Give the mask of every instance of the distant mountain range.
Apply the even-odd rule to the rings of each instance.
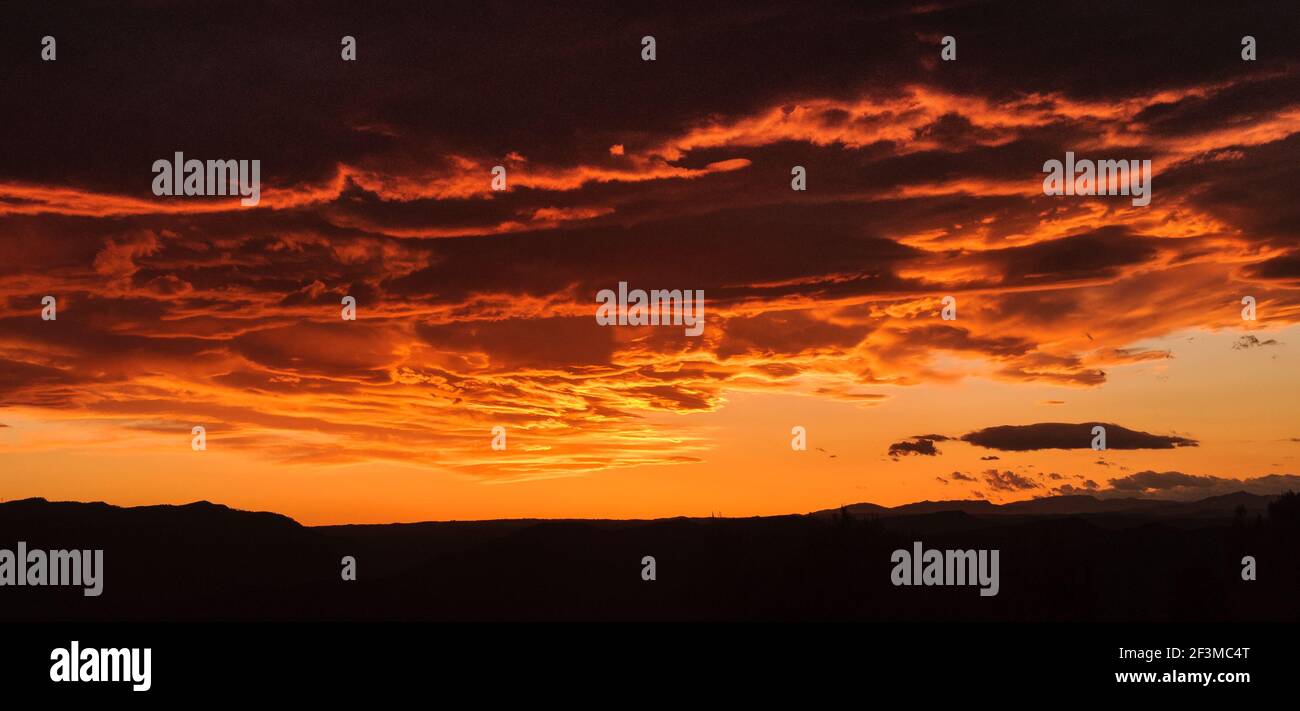
[[[130,507],[30,499],[0,503],[0,549],[103,549],[103,594],[86,598],[79,587],[0,587],[0,621],[65,620],[434,620],[967,620],[1186,621],[1300,619],[1294,592],[1300,588],[1300,525],[1269,516],[1272,497],[1239,493],[1191,502],[1063,496],[997,505],[986,501],[921,502],[892,508],[863,503],[801,515],[743,518],[678,518],[651,520],[513,520],[372,525],[304,526],[280,514],[242,511],[203,501],[185,505]],[[996,597],[980,597],[973,588],[893,585],[891,554],[920,542],[928,549],[999,550],[1001,583]],[[1244,556],[1258,560],[1258,580],[1242,580]],[[343,557],[356,560],[356,580],[343,580]],[[647,555],[655,558],[655,580],[642,579]]]
[[[1243,491],[1189,502],[1135,498],[1102,498],[1086,495],[1072,495],[1045,497],[999,504],[980,499],[964,500],[924,501],[892,507],[886,507],[870,503],[858,503],[845,506],[845,510],[858,515],[892,516],[955,511],[978,515],[1062,515],[1116,513],[1141,513],[1156,516],[1233,516],[1238,507],[1244,507],[1249,514],[1262,513],[1277,496],[1256,495]],[[838,515],[841,508],[820,510],[811,514],[815,516]]]

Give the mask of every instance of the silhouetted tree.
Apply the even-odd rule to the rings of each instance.
[[[1291,490],[1280,496],[1268,505],[1269,521],[1274,525],[1286,529],[1295,529],[1300,528],[1300,495]]]

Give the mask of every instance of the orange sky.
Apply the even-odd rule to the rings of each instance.
[[[34,496],[131,504],[213,501],[323,523],[538,516],[627,517],[798,513],[862,500],[895,505],[923,499],[984,497],[999,501],[1077,491],[1106,495],[1179,496],[1294,484],[1300,260],[1294,190],[1300,146],[1300,68],[1285,58],[1243,68],[1231,50],[1214,70],[1137,89],[1118,81],[1083,87],[1028,70],[1016,88],[970,81],[976,56],[948,75],[914,35],[894,77],[832,87],[784,73],[767,86],[739,81],[718,99],[683,90],[651,117],[633,105],[669,79],[637,73],[665,71],[680,85],[711,80],[691,71],[701,58],[613,64],[609,92],[628,92],[627,105],[588,105],[563,78],[534,98],[523,85],[489,122],[474,105],[428,117],[403,98],[472,81],[464,76],[400,75],[383,69],[384,51],[348,76],[302,74],[324,105],[309,113],[294,90],[253,89],[247,113],[277,117],[278,123],[128,129],[149,99],[130,94],[95,127],[103,151],[70,148],[34,126],[24,135],[66,167],[57,175],[20,145],[0,181],[0,499]],[[1166,449],[1005,451],[939,439],[936,453],[889,456],[890,445],[931,433],[953,438],[1000,425],[1098,421],[1197,444]],[[242,208],[236,198],[154,197],[147,166],[176,149],[198,158],[263,160],[261,204]],[[678,327],[599,327],[594,294],[623,280],[643,289],[703,289],[707,300],[705,334],[691,339]],[[1126,197],[1044,197],[1041,164],[1071,151],[1090,158],[1152,160],[1152,205],[1135,208]],[[75,59],[42,105],[103,79]],[[542,51],[599,56],[612,48],[598,40]],[[808,428],[809,450],[791,451],[791,426]],[[808,191],[790,190],[791,166],[807,167]],[[192,426],[207,427],[207,452],[190,451]],[[58,320],[41,321],[41,296],[58,298]],[[358,320],[338,318],[343,295],[357,297]],[[958,320],[940,319],[941,297],[957,298]],[[1258,321],[1241,320],[1241,297],[1258,300]],[[494,165],[507,167],[508,190],[490,189]],[[507,427],[507,451],[490,449],[493,426]]]

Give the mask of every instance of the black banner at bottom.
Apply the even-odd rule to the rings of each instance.
[[[1280,691],[1296,668],[1295,625],[1229,624],[901,624],[400,624],[53,623],[6,625],[0,652],[1,688],[51,700],[84,695],[145,699],[278,698],[426,698],[448,702],[466,696],[496,703],[511,700],[608,703],[623,700],[741,699],[884,698],[989,700],[1038,705],[1080,696],[1191,696],[1228,693],[1240,699]]]

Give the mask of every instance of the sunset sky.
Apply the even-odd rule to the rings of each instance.
[[[1076,8],[949,3],[665,5],[489,3],[397,3],[380,16],[355,3],[250,5],[6,10],[0,40],[0,500],[34,496],[133,505],[204,500],[283,513],[310,524],[516,517],[638,517],[798,513],[862,501],[893,505],[927,499],[986,498],[998,502],[1062,493],[1183,498],[1300,487],[1300,13],[1284,4],[1233,3],[1220,11],[1164,2]],[[703,289],[707,326],[693,339],[679,327],[602,327],[595,321],[596,293],[624,281],[636,289]],[[180,150],[189,158],[261,160],[261,204],[244,208],[237,197],[155,197],[150,166]],[[1152,160],[1152,204],[1135,208],[1127,197],[1044,196],[1042,164],[1070,152],[1093,159]],[[1042,424],[1095,422],[1132,430],[1131,447],[1055,449]],[[40,61],[41,36],[57,38],[57,61]],[[192,426],[207,428],[207,452],[190,451]],[[957,37],[957,61],[940,61],[942,36]],[[342,36],[357,38],[357,62],[340,60]],[[1241,36],[1257,38],[1258,60],[1241,60]],[[791,450],[791,427],[807,428],[808,451]],[[357,298],[357,321],[340,320],[342,296]],[[507,167],[508,191],[490,189],[494,165]],[[57,321],[41,320],[42,296],[57,297]],[[493,426],[507,427],[507,451],[490,449]],[[807,167],[807,191],[790,189],[794,165]],[[656,37],[657,60],[641,61],[642,36]],[[942,297],[956,297],[958,319],[940,319]],[[1258,320],[1242,320],[1242,296],[1257,299]],[[1007,424],[1021,427],[1010,437],[978,434]]]

